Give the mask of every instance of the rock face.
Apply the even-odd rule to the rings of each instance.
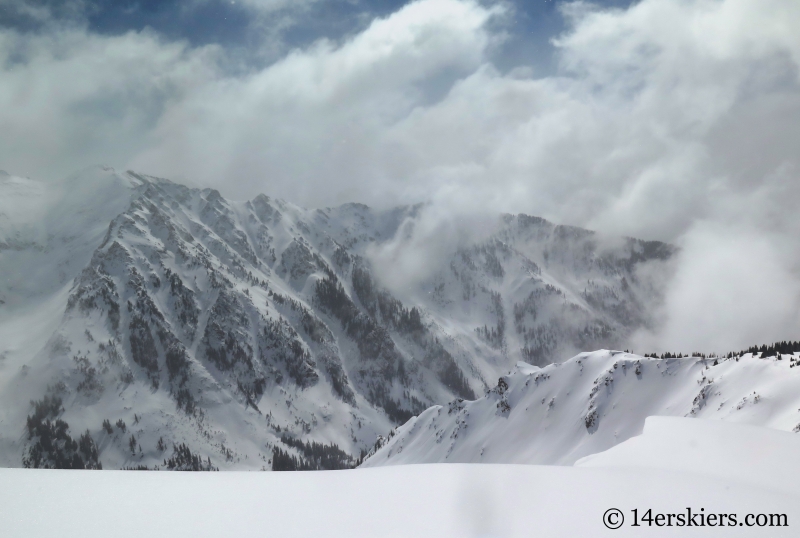
[[[499,374],[520,359],[543,366],[576,350],[615,344],[651,321],[646,313],[659,294],[638,276],[640,265],[667,261],[675,249],[662,243],[623,239],[612,244],[590,232],[522,215],[504,217],[496,233],[486,241],[462,249],[401,298],[387,289],[369,261],[369,249],[395,238],[404,224],[417,220],[421,206],[376,211],[357,203],[311,211],[262,195],[248,202],[228,202],[215,190],[191,189],[162,179],[104,169],[86,171],[90,185],[82,189],[80,175],[73,179],[77,192],[92,193],[92,184],[115,185],[118,192],[102,210],[86,202],[86,242],[97,241],[89,260],[85,249],[57,251],[74,273],[60,286],[53,283],[48,306],[64,314],[55,326],[40,328],[48,343],[32,359],[20,359],[4,368],[2,402],[8,410],[0,417],[0,462],[6,465],[57,466],[67,457],[73,466],[123,468],[271,469],[279,459],[282,468],[348,467],[378,436],[435,404],[459,398],[469,400],[482,393]],[[11,269],[25,245],[18,241],[11,259],[0,250],[0,267]],[[116,203],[122,209],[106,222],[104,238],[92,231]],[[41,431],[61,427],[57,442],[43,441]],[[34,245],[39,260],[47,261],[47,249]],[[14,301],[24,304],[25,294],[16,293]],[[11,249],[7,235],[1,249]]]

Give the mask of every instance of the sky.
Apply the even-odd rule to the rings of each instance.
[[[800,338],[800,218],[800,2],[785,0],[506,1],[502,0],[188,0],[180,1],[0,0],[0,167],[14,174],[54,181],[87,166],[100,163],[215,188],[232,199],[248,199],[262,192],[314,208],[356,201],[380,207],[401,203],[429,202],[428,223],[418,233],[436,235],[454,227],[480,227],[488,214],[521,212],[604,232],[673,242],[682,248],[656,328],[636,336],[638,346],[689,349],[729,349],[777,339]],[[407,246],[411,255],[425,259],[427,241],[418,237]]]

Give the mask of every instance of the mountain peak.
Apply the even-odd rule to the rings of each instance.
[[[39,340],[50,342],[34,356],[13,355],[9,382],[19,389],[2,395],[8,422],[24,426],[27,420],[63,420],[72,432],[85,432],[102,451],[85,465],[164,467],[169,461],[164,451],[174,444],[176,459],[197,456],[219,468],[255,468],[311,465],[322,449],[340,466],[348,465],[382,433],[437,404],[457,398],[473,399],[521,359],[543,366],[583,348],[616,344],[647,321],[648,307],[637,292],[636,265],[650,261],[645,254],[631,261],[632,246],[622,241],[611,256],[588,243],[587,235],[501,231],[484,241],[464,245],[401,298],[383,286],[369,255],[374,247],[394,240],[402,224],[420,217],[418,205],[376,211],[360,203],[313,211],[260,194],[248,202],[227,201],[218,190],[192,188],[143,174],[94,167],[71,176],[49,210],[43,242],[25,246],[18,256],[0,252],[3,274],[19,275],[2,294],[16,304],[46,304],[64,317],[41,329]],[[7,464],[17,464],[41,448],[32,440],[0,439],[14,448]],[[40,408],[28,409],[32,393]]]

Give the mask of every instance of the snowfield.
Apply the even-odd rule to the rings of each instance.
[[[608,451],[583,459],[575,466],[432,464],[338,471],[279,473],[197,473],[60,471],[0,469],[0,527],[6,537],[131,537],[152,536],[191,537],[248,536],[328,537],[435,537],[544,536],[548,537],[641,536],[796,536],[800,519],[800,438],[790,433],[746,425],[694,419],[655,417],[648,419],[643,434]],[[735,514],[739,523],[749,514],[786,514],[787,527],[752,528],[747,526],[703,527],[632,527],[632,510],[685,514],[689,507],[693,512]],[[603,514],[612,507],[621,510],[626,522],[613,532],[604,528]]]

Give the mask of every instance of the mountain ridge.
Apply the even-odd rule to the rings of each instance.
[[[800,344],[790,353],[763,356],[750,352],[719,357],[688,356],[679,358],[660,358],[608,350],[582,353],[560,364],[552,364],[542,368],[520,363],[481,398],[474,401],[455,400],[444,406],[434,406],[379,440],[362,463],[364,467],[425,463],[510,463],[571,465],[581,458],[607,450],[642,433],[646,418],[654,416],[685,417],[737,422],[796,432],[800,431],[800,357]]]

